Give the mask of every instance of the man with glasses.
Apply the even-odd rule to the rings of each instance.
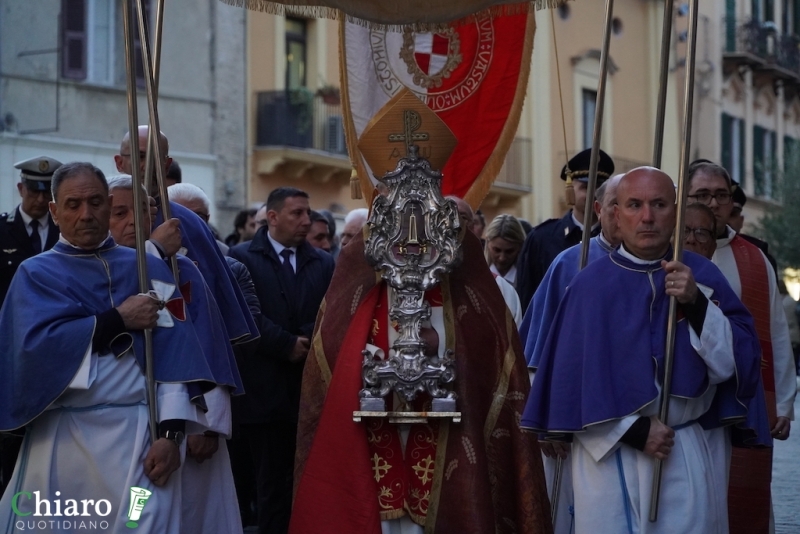
[[[22,261],[51,248],[58,240],[59,232],[49,213],[48,205],[51,200],[50,186],[53,173],[63,164],[58,161],[45,155],[16,163],[14,167],[21,171],[20,180],[17,187],[22,202],[11,212],[0,214],[0,307],[4,301],[12,279]],[[8,435],[0,437],[0,496],[11,475],[17,458],[22,437]]]
[[[714,214],[709,207],[698,202],[687,206],[684,221],[685,226],[684,235],[684,245],[685,249],[701,255],[711,260],[716,249],[716,224]]]
[[[738,235],[728,226],[733,208],[732,182],[725,168],[704,160],[689,167],[689,202],[708,205],[716,219],[716,250],[711,259],[724,274],[731,286],[754,317],[762,352],[762,378],[765,391],[772,438],[784,440],[789,437],[791,420],[795,418],[793,408],[796,391],[794,362],[786,319],[782,306],[775,274],[761,250]],[[731,532],[768,532],[771,512],[770,490],[772,463],[772,448],[757,450],[734,449],[731,465],[729,491],[729,513]]]

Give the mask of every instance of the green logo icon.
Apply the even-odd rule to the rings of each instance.
[[[136,528],[138,525],[137,521],[140,519],[142,512],[147,501],[152,494],[152,491],[135,486],[130,488],[130,494],[131,498],[127,516],[128,516],[129,521],[125,523],[128,528]]]

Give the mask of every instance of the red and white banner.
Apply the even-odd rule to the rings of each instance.
[[[356,145],[369,122],[388,101],[405,86],[434,111],[450,128],[458,140],[456,148],[444,168],[443,194],[454,194],[463,197],[475,208],[479,205],[502,166],[505,155],[515,135],[526,90],[535,28],[534,15],[530,13],[504,15],[488,10],[465,21],[457,22],[436,33],[414,31],[410,27],[402,31],[371,28],[347,22],[341,24],[341,67],[345,128],[351,157],[356,165],[365,199],[370,202],[375,181]]]

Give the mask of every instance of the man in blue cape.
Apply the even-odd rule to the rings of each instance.
[[[532,381],[537,367],[544,344],[562,298],[573,278],[578,274],[581,244],[572,247],[559,254],[549,267],[545,276],[535,293],[520,326],[520,336]],[[596,188],[594,208],[601,225],[601,233],[590,239],[588,262],[607,256],[619,245],[620,239],[614,215],[614,207],[616,203],[616,189],[622,175],[616,175]],[[554,532],[568,534],[572,532],[574,511],[571,471],[570,463],[564,461],[558,501],[559,508],[554,526]],[[554,478],[557,463],[555,459],[558,455],[565,459],[569,449],[569,444],[557,444],[543,441],[540,445],[544,456],[543,461],[548,490],[552,496]]]
[[[226,532],[230,534],[241,533],[241,521],[226,442],[232,432],[231,409],[231,395],[244,393],[234,355],[219,310],[199,271],[192,261],[179,253],[177,257],[180,278],[178,284],[192,322],[195,326],[204,354],[219,386],[204,394],[208,410],[206,414],[209,431],[187,436],[187,459],[181,471],[183,508],[182,531],[196,534]],[[109,189],[112,196],[110,232],[119,245],[136,248],[132,180],[128,174],[109,177]],[[140,207],[145,229],[145,238],[149,237],[150,215],[146,196],[143,191],[144,204]],[[158,258],[158,253],[148,240],[145,247]]]
[[[191,322],[180,318],[184,304],[164,262],[152,256],[147,259],[151,294],[139,294],[135,251],[117,245],[109,234],[110,199],[104,173],[87,162],[62,165],[52,179],[51,214],[59,226],[61,238],[51,250],[21,263],[0,314],[0,432],[28,426],[15,472],[0,505],[0,532],[28,529],[28,520],[50,519],[52,508],[41,501],[63,500],[61,521],[71,521],[72,527],[63,523],[57,529],[81,528],[74,521],[106,522],[110,531],[119,532],[128,519],[132,487],[143,488],[153,499],[137,521],[147,532],[177,532],[180,527],[180,478],[170,476],[181,464],[181,445],[185,431],[203,431],[207,424],[204,414],[193,403],[216,384]],[[144,342],[142,329],[152,328],[158,402],[159,436],[151,445],[144,368]],[[106,502],[84,514],[75,504],[84,499]],[[166,305],[170,314],[159,316],[159,309]]]
[[[615,215],[623,245],[609,256],[595,260],[574,278],[557,312],[542,352],[533,386],[521,423],[526,428],[545,433],[548,439],[572,440],[571,462],[575,500],[575,533],[607,533],[728,532],[725,492],[732,440],[747,445],[771,445],[766,419],[763,391],[759,378],[760,353],[752,319],[714,264],[688,251],[681,262],[672,260],[670,240],[676,219],[675,188],[669,176],[654,168],[644,167],[627,172],[618,185]],[[679,302],[669,420],[662,423],[657,416],[663,379],[667,316],[670,296]],[[648,521],[654,457],[664,460],[659,516],[657,522]]]
[[[154,183],[150,193],[155,196],[158,210],[153,222],[154,227],[151,239],[161,247],[159,251],[163,257],[171,256],[179,248],[183,248],[186,256],[196,263],[215,299],[224,320],[226,328],[232,342],[249,341],[259,337],[259,332],[240,289],[217,244],[213,235],[205,222],[189,210],[174,202],[169,202],[172,219],[165,222],[161,202],[169,200],[160,198],[158,189]],[[131,174],[131,155],[130,134],[127,132],[121,143],[120,152],[114,158],[118,172]],[[140,165],[143,176],[148,143],[149,126],[138,126],[140,157]],[[168,140],[163,133],[159,133],[159,140],[165,173],[173,160],[167,156],[169,148]],[[180,244],[174,249],[171,245],[178,237]]]

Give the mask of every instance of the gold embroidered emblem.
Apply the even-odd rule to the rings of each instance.
[[[378,498],[381,508],[386,509],[392,509],[393,507],[389,501],[394,498],[393,492],[387,487],[381,485],[379,492]]]
[[[378,454],[374,454],[372,459],[373,465],[373,469],[376,482],[379,482],[386,474],[389,470],[391,466],[382,458]]]
[[[417,487],[410,490],[410,501],[408,504],[410,509],[415,512],[422,515],[426,515],[428,510],[430,492],[428,491],[421,492]]]
[[[416,464],[413,468],[414,472],[423,484],[427,484],[432,478],[434,470],[434,462],[430,455]]]

